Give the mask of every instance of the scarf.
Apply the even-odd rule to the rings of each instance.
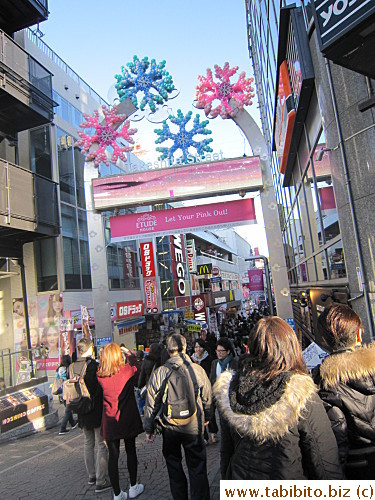
[[[220,366],[222,372],[226,370],[230,362],[233,358],[232,354],[229,354],[229,356],[223,360],[218,359],[218,362]]]
[[[198,358],[194,352],[191,357],[193,360],[195,362],[199,364],[206,358],[210,355],[207,353],[209,352],[205,351],[204,352],[201,359]]]
[[[268,381],[261,380],[249,371],[245,373],[237,373],[230,384],[229,393],[230,406],[234,412],[251,415],[257,414],[274,405],[281,397],[285,393],[286,386],[289,381],[292,374],[288,372],[281,373],[272,380]]]

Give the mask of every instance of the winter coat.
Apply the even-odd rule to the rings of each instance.
[[[210,377],[210,373],[211,369],[212,359],[209,355],[207,351],[205,351],[204,355],[202,360],[198,360],[198,359],[195,354],[196,353],[192,354],[191,358],[193,362],[199,364],[205,371],[208,377]]]
[[[342,479],[343,475],[339,460],[336,441],[322,403],[317,394],[317,390],[310,376],[302,374],[284,374],[275,379],[276,385],[272,382],[265,384],[254,383],[248,392],[242,390],[242,386],[250,383],[251,374],[234,376],[233,372],[225,371],[218,379],[214,387],[214,394],[221,419],[222,438],[221,443],[221,468],[222,478],[244,480],[288,479],[292,480],[319,479]]]
[[[144,358],[142,365],[141,370],[138,381],[138,387],[141,388],[145,386],[148,382],[155,364],[157,360],[149,355]]]
[[[162,406],[162,400],[164,392],[164,381],[171,372],[173,366],[179,366],[184,363],[189,365],[189,374],[191,369],[193,370],[193,382],[196,398],[197,411],[193,418],[185,425],[174,425],[161,416],[160,422],[163,427],[180,432],[197,435],[204,432],[204,422],[209,420],[211,400],[211,386],[208,378],[203,368],[196,363],[192,363],[189,357],[185,354],[178,354],[170,357],[165,364],[155,370],[149,381],[147,388],[146,404],[144,410],[144,429],[147,434],[153,434],[155,427],[155,420]]]
[[[329,355],[313,373],[314,380],[320,386],[319,395],[323,401],[338,443],[341,461],[346,465],[345,471],[348,478],[375,479],[375,343],[370,345],[338,352]]]
[[[73,372],[77,377],[80,373],[86,360],[90,360],[87,366],[86,373],[84,379],[87,388],[94,403],[94,407],[92,411],[86,414],[78,414],[78,420],[80,429],[84,427],[89,430],[97,428],[101,426],[102,413],[103,407],[103,398],[102,391],[97,378],[98,362],[91,358],[81,358],[72,364],[73,366]]]
[[[129,439],[134,437],[143,432],[142,423],[134,393],[134,375],[137,367],[127,364],[120,367],[120,371],[115,375],[108,377],[99,377],[98,380],[103,390],[103,413],[101,429],[101,434],[105,440]]]
[[[211,364],[210,376],[209,376],[211,384],[214,385],[216,381],[217,377],[217,366],[219,362],[219,360],[218,359],[214,359]],[[233,370],[233,371],[237,370],[238,366],[238,358],[233,357],[229,363],[227,369],[228,370]]]

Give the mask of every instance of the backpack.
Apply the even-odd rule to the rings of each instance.
[[[181,366],[172,365],[170,374],[166,379],[164,392],[162,414],[169,421],[173,420],[174,425],[183,425],[188,423],[195,414],[197,409],[196,402],[196,396],[192,379],[189,370],[189,364],[185,362]]]
[[[76,363],[72,363],[69,367],[69,377],[63,384],[63,398],[66,402],[67,406],[75,413],[80,414],[85,414],[92,411],[94,404],[84,380],[88,364],[91,360],[87,360],[84,364],[79,375],[78,376],[74,374],[73,365]]]

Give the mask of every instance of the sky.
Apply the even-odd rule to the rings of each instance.
[[[112,105],[115,94],[113,86],[116,81],[114,75],[121,72],[121,67],[132,61],[135,54],[140,59],[146,56],[159,62],[166,59],[166,70],[172,75],[173,81],[180,94],[168,102],[169,111],[176,115],[178,108],[185,114],[189,111],[200,115],[201,120],[206,119],[204,112],[193,107],[198,75],[206,75],[206,68],[214,69],[215,63],[221,67],[228,61],[231,67],[239,65],[239,72],[245,71],[247,77],[253,76],[247,38],[245,0],[187,0],[143,0],[137,3],[126,0],[49,0],[49,19],[38,26],[44,35],[42,39],[97,92]],[[207,128],[211,130],[213,141],[210,145],[215,153],[222,151],[224,158],[233,158],[253,154],[241,131],[231,119],[224,120],[218,117],[209,121]],[[268,254],[263,221],[258,196],[254,193],[246,196],[256,197],[256,204],[258,224],[236,228],[238,233],[249,241],[253,247],[258,245],[261,254]],[[149,123],[146,119],[134,124],[138,131],[135,137],[145,152],[142,160],[146,162],[157,159],[154,129],[162,126]],[[256,98],[246,109],[260,125]],[[237,81],[237,77],[232,77],[231,82]]]

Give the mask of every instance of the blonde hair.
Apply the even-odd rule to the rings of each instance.
[[[121,348],[115,343],[110,343],[105,346],[100,359],[100,365],[97,373],[98,377],[104,378],[105,377],[110,377],[118,373],[120,369],[124,364]]]

